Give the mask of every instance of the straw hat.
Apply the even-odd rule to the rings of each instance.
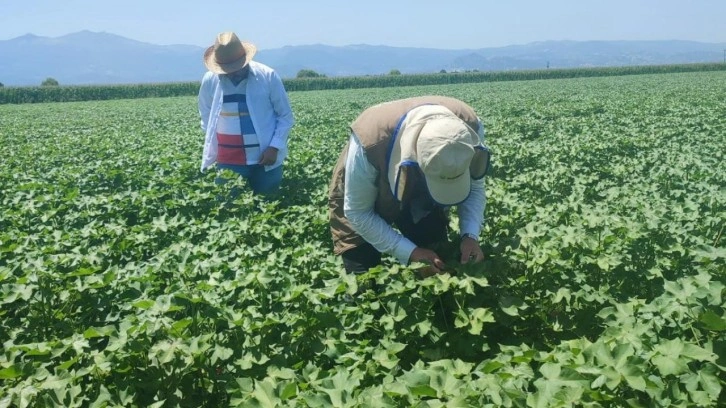
[[[406,180],[406,167],[418,166],[423,174],[428,191],[435,202],[441,205],[447,206],[459,204],[469,196],[472,178],[478,179],[484,176],[488,166],[489,152],[481,143],[478,134],[463,121],[448,109],[440,105],[422,105],[408,112],[402,122],[397,135],[394,135],[388,169],[388,176],[392,191],[398,200],[402,201]]]
[[[217,37],[213,46],[208,47],[204,54],[204,63],[209,71],[219,74],[231,73],[239,70],[243,68],[251,61],[257,50],[253,44],[241,41],[234,32],[221,32]]]

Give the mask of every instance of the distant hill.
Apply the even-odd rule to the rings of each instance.
[[[285,78],[295,77],[300,69],[310,69],[328,76],[345,76],[386,74],[395,68],[403,73],[429,73],[445,71],[481,71],[605,66],[650,65],[714,62],[722,61],[726,43],[705,43],[689,41],[668,40],[664,41],[549,41],[493,48],[451,50],[361,45],[336,46],[318,45],[290,46],[274,49],[259,50],[255,59],[273,67]],[[156,45],[133,40],[109,33],[83,31],[55,38],[43,37],[30,34],[0,42],[0,81],[7,86],[39,85],[45,78],[53,77],[63,85],[143,83],[189,81],[198,81],[205,71],[202,59],[204,47],[185,45]]]
[[[53,77],[62,85],[79,84],[135,83],[189,81],[201,76],[204,71],[201,58],[201,47],[180,45],[176,46],[162,46],[145,43],[106,33],[84,31],[55,38],[41,37],[30,34],[0,42],[0,81],[7,86],[16,85],[39,85],[45,78]]]

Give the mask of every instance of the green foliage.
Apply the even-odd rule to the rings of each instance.
[[[153,98],[197,95],[200,86],[198,82],[183,83],[143,84],[105,85],[99,86],[95,85],[36,87],[7,87],[0,90],[0,104],[14,104],[31,103],[106,100]]]
[[[287,91],[302,91],[344,89],[377,88],[408,86],[440,85],[508,81],[577,78],[651,74],[660,73],[726,71],[726,65],[718,63],[712,64],[694,64],[651,66],[610,67],[590,68],[529,70],[481,72],[475,70],[471,72],[442,72],[431,74],[381,75],[358,77],[326,77],[309,70],[308,76],[282,79]],[[199,82],[183,82],[177,83],[73,86],[51,87],[10,87],[0,90],[0,104],[8,104],[122,99],[182,96],[196,96],[199,89]]]
[[[296,76],[296,78],[318,78],[325,77],[325,75],[320,74],[313,70],[309,69],[303,69],[299,70]]]
[[[472,83],[531,80],[579,78],[667,73],[715,71],[726,71],[726,65],[718,63],[709,64],[695,64],[647,66],[602,67],[592,68],[547,69],[536,70],[481,71],[422,74],[390,75],[380,75],[353,77],[307,78],[285,80],[286,89],[292,91],[326,90],[331,89],[378,88],[410,86],[442,85]]]
[[[49,77],[42,81],[41,86],[46,87],[55,87],[59,86],[59,85],[58,81],[53,78]]]
[[[230,406],[357,406],[520,407],[593,406],[714,407],[726,404],[726,259],[722,238],[726,216],[723,95],[724,72],[682,74],[290,93],[297,123],[290,136],[290,154],[280,200],[268,202],[251,195],[240,178],[218,187],[214,172],[200,173],[201,135],[194,96],[133,100],[0,106],[0,146],[4,152],[0,182],[0,406],[152,406],[207,407]],[[327,214],[327,184],[337,156],[346,143],[348,123],[370,104],[421,94],[452,95],[468,102],[481,114],[495,159],[487,185],[488,198],[483,246],[487,257],[482,265],[458,265],[455,246],[441,252],[453,274],[418,280],[413,270],[390,262],[361,276],[347,276],[331,247]],[[362,289],[372,280],[379,290]]]
[[[389,73],[389,75],[401,75],[401,71],[397,69],[392,69]]]

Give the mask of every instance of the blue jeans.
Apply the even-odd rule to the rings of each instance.
[[[240,175],[245,178],[255,194],[270,195],[277,193],[282,180],[283,169],[282,165],[268,171],[266,171],[264,166],[260,165],[222,165],[218,164],[216,169],[228,169]],[[214,182],[219,185],[224,184],[227,180],[218,175]]]

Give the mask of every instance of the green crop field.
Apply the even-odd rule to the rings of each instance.
[[[726,405],[726,237],[726,71],[297,92],[289,93],[297,121],[290,137],[290,153],[280,200],[265,202],[247,193],[231,199],[230,190],[245,182],[214,185],[214,172],[199,173],[202,138],[194,96],[0,106],[0,407],[154,407],[287,406],[310,407],[713,407]],[[344,273],[340,259],[333,256],[327,221],[327,184],[335,161],[348,136],[347,126],[367,105],[427,93],[462,98],[481,114],[495,161],[486,182],[488,198],[482,243],[487,259],[480,265],[452,265],[456,273],[420,280],[412,269],[391,262],[357,279],[376,278],[382,290],[355,295],[359,280]]]

